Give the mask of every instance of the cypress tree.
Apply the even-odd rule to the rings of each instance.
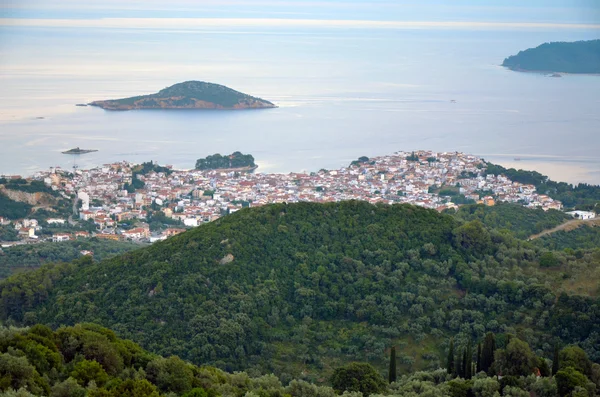
[[[452,338],[450,341],[448,356],[447,359],[447,373],[451,375],[455,375],[455,369],[454,348],[454,343]]]
[[[464,348],[463,351],[461,367],[461,372],[460,376],[464,379],[466,379],[466,375],[467,371],[466,369],[467,363],[467,352]]]
[[[467,380],[472,378],[472,343],[469,339],[469,341],[466,353],[465,366],[465,379],[468,379]]]
[[[482,346],[480,341],[478,344],[477,352],[476,367],[476,372],[474,373],[479,373],[481,370],[481,350]]]
[[[554,376],[559,370],[559,352],[558,345],[555,345],[554,350],[552,368],[552,376]]]
[[[480,363],[480,370],[487,373],[492,365],[494,361],[494,355],[496,347],[495,337],[493,333],[488,333],[485,337],[484,342],[482,347]]]
[[[389,383],[395,382],[397,378],[396,361],[396,350],[395,346],[391,348],[390,356],[389,373]]]

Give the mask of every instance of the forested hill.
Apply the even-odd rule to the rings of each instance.
[[[559,42],[545,43],[535,48],[531,48],[509,57],[505,59],[502,65],[513,70],[524,71],[536,71],[553,72],[595,74],[600,73],[600,40],[592,40],[588,41],[566,42]]]
[[[155,94],[112,100],[95,101],[88,105],[97,106],[107,110],[157,109],[245,109],[272,108],[277,107],[271,102],[242,93],[222,85],[199,81],[186,81],[166,88]]]
[[[388,346],[397,345],[401,370],[441,367],[449,337],[454,335],[457,346],[465,346],[468,339],[481,339],[485,332],[512,333],[530,343],[537,355],[549,357],[554,344],[579,343],[593,360],[600,361],[600,302],[598,298],[598,251],[582,251],[580,255],[549,251],[517,239],[509,232],[488,231],[478,220],[463,223],[452,216],[409,205],[374,205],[353,201],[327,204],[305,203],[272,205],[240,211],[157,244],[94,265],[83,259],[67,265],[47,266],[30,273],[13,276],[0,284],[2,319],[19,324],[39,322],[52,325],[92,321],[113,328],[120,336],[134,339],[156,354],[175,354],[199,364],[210,364],[229,370],[246,369],[254,373],[274,372],[286,379],[299,374],[316,381],[342,363],[367,360],[380,365]]]

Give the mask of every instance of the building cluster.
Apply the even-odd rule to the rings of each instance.
[[[472,202],[493,205],[498,201],[511,202],[544,209],[563,209],[560,202],[536,192],[535,186],[513,182],[503,176],[485,175],[486,163],[476,156],[455,152],[418,151],[414,152],[398,152],[391,155],[369,158],[363,157],[346,167],[309,173],[272,174],[211,170],[173,170],[168,166],[169,172],[150,172],[144,175],[133,173],[134,164],[123,162],[106,165],[92,169],[67,172],[57,168],[37,173],[34,177],[66,195],[79,197],[79,222],[93,222],[97,230],[96,236],[102,238],[156,241],[181,232],[187,227],[194,227],[246,207],[262,206],[270,203],[319,202],[332,202],[346,200],[363,200],[372,203],[408,203],[440,211],[450,208],[457,208],[461,203]],[[152,234],[148,224],[157,213],[164,219],[169,217],[173,223],[182,225]],[[52,241],[62,241],[86,235],[64,234],[53,236]],[[125,186],[143,186],[133,191]],[[123,225],[136,225],[127,229]],[[140,179],[134,184],[133,177]]]

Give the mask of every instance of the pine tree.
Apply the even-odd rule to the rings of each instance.
[[[477,373],[481,372],[481,350],[482,346],[480,341],[478,344],[477,352],[476,371],[475,373]]]
[[[559,368],[559,352],[558,345],[555,345],[554,350],[552,368],[552,376],[553,376],[558,372]]]
[[[396,350],[395,346],[391,348],[390,356],[389,373],[389,383],[391,383],[395,382],[397,378],[396,359]]]
[[[447,373],[451,375],[455,375],[455,369],[454,348],[454,343],[452,338],[450,341],[448,356],[447,359]]]
[[[465,368],[465,379],[471,379],[472,377],[472,343],[469,339],[469,341],[466,353]]]
[[[485,337],[484,342],[482,347],[481,356],[480,370],[487,373],[494,362],[494,355],[496,347],[495,337],[493,333],[488,333]]]

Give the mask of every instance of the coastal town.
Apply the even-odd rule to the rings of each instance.
[[[528,207],[546,210],[562,210],[562,203],[537,192],[535,186],[514,182],[503,176],[485,175],[486,161],[472,155],[456,152],[417,151],[396,153],[372,158],[362,157],[345,167],[334,170],[323,170],[307,173],[268,174],[240,169],[214,170],[176,170],[169,166],[155,167],[151,162],[147,172],[136,171],[136,165],[126,162],[108,164],[95,168],[69,170],[54,168],[34,174],[31,179],[42,182],[66,199],[73,200],[74,215],[45,219],[45,225],[63,225],[74,230],[55,233],[40,240],[36,233],[43,227],[35,218],[35,212],[25,219],[11,220],[0,218],[0,223],[18,229],[22,241],[34,242],[43,240],[57,242],[93,237],[104,239],[156,242],[247,207],[256,207],[271,203],[320,202],[333,202],[345,200],[363,200],[372,203],[407,203],[441,211],[458,208],[461,204],[474,203],[492,206],[499,202],[518,203]]]

